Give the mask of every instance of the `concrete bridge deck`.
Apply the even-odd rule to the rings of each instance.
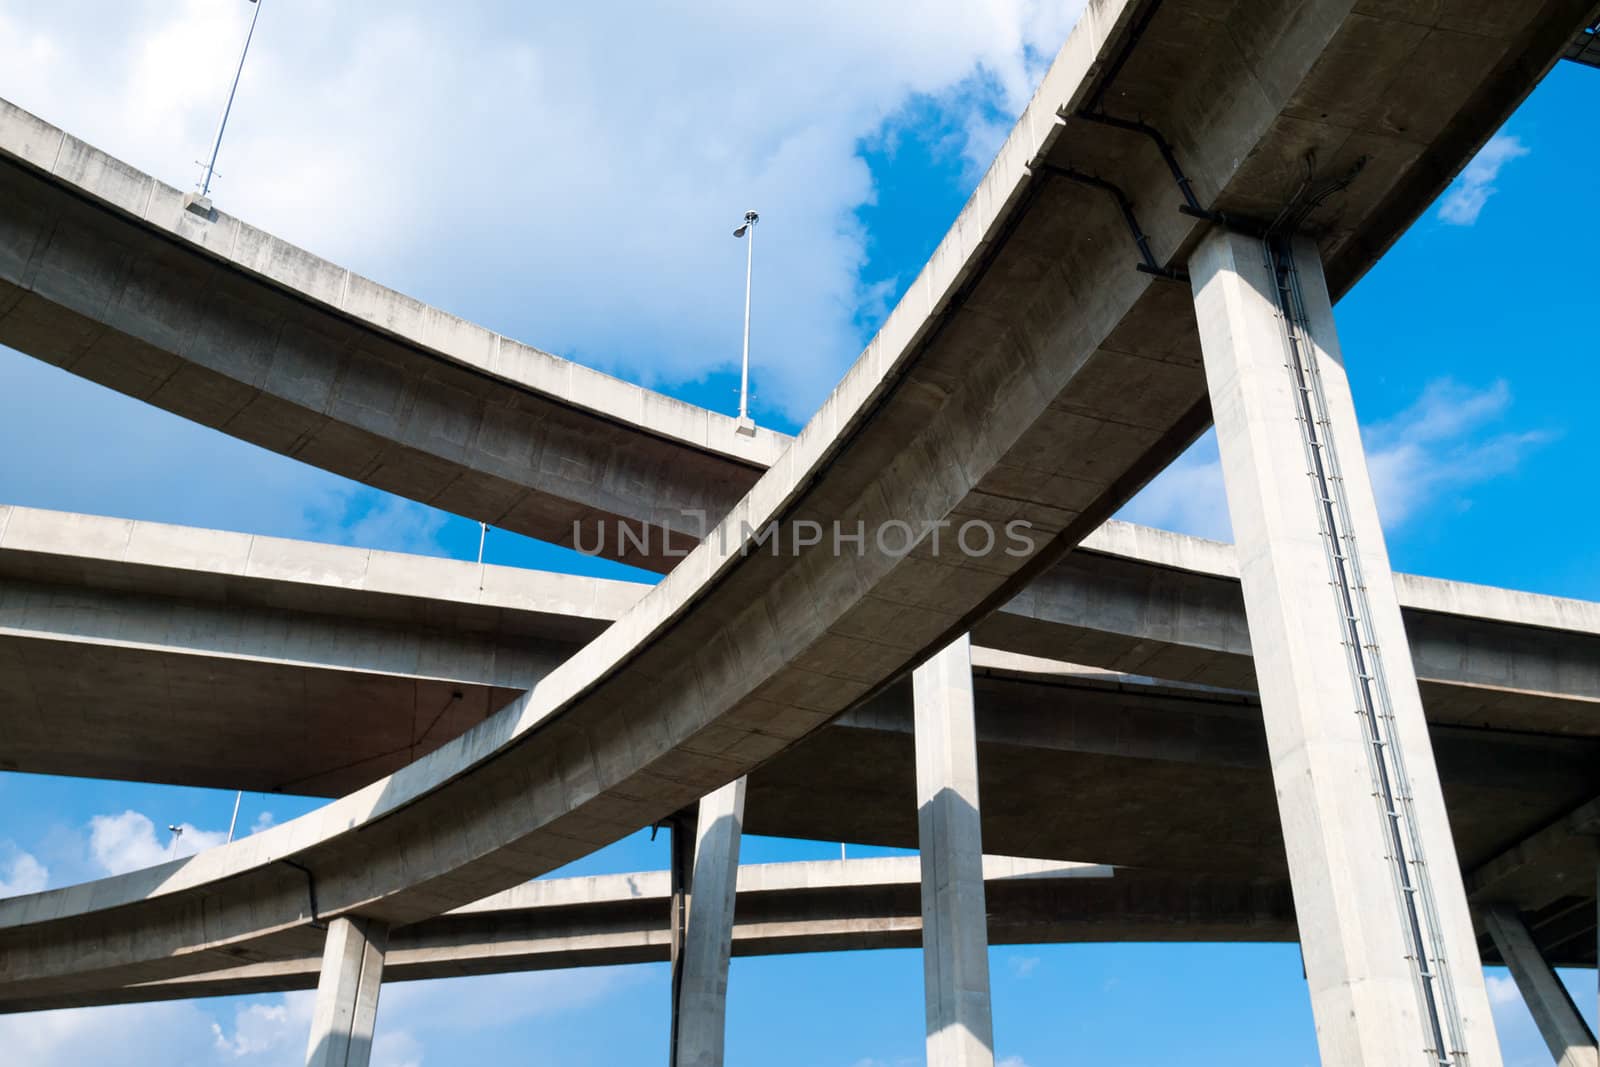
[[[649,588],[644,585],[98,517],[0,506],[0,769],[329,796],[346,794],[432,750],[506,705],[622,615]],[[1254,689],[1248,637],[1231,547],[1113,522],[975,628],[986,647],[1120,672],[1239,690]],[[1397,578],[1430,721],[1522,732],[1600,736],[1600,605],[1402,575]]]
[[[949,237],[828,404],[724,522],[734,547],[740,525],[788,519],[936,522],[979,517],[1024,520],[1050,539],[1027,559],[898,557],[880,549],[853,560],[814,551],[790,558],[746,557],[709,540],[605,634],[555,670],[527,697],[402,771],[301,820],[165,868],[0,904],[0,979],[39,994],[59,992],[90,968],[102,979],[155,980],[191,967],[304,955],[313,917],[358,914],[398,926],[422,920],[580,856],[744,773],[883,686],[1005,601],[1077,543],[1204,427],[1207,415],[1188,292],[1131,272],[1123,222],[1094,191],[1047,176],[1052,166],[1117,167],[1134,200],[1149,211],[1154,244],[1183,258],[1202,226],[1171,210],[1175,195],[1160,164],[1136,161],[1102,130],[1063,120],[1092,98],[1103,71],[1120,70],[1118,100],[1159,125],[1190,160],[1190,176],[1208,204],[1255,216],[1276,214],[1293,192],[1308,147],[1332,176],[1366,156],[1362,178],[1311,215],[1334,291],[1342,291],[1435,193],[1531,86],[1587,5],[1549,3],[1452,22],[1428,5],[1385,4],[1381,18],[1333,2],[1286,13],[1275,4],[1167,3],[1125,66],[1116,62],[1134,19],[1128,4],[1092,5]],[[9,306],[38,310],[53,255],[83,233],[57,221]],[[90,330],[76,357],[132,334]],[[1417,51],[1403,68],[1381,44]]]
[[[790,443],[782,434],[738,435],[734,420],[606,376],[420,303],[225,214],[204,221],[184,209],[182,193],[0,100],[0,342],[234,436],[392,492],[554,543],[571,544],[577,528],[590,545],[605,527],[605,554],[620,555],[615,523],[655,524],[683,551],[732,508]],[[1108,110],[1153,121],[1172,142],[1207,206],[1270,219],[1304,176],[1304,154],[1314,150],[1320,181],[1367,160],[1361,179],[1307,219],[1321,234],[1333,296],[1340,296],[1438,193],[1563,51],[1589,15],[1587,0],[1452,7],[1430,2],[1319,5],[1317,19],[1268,3],[1169,0],[1149,23],[1109,97]],[[1160,255],[1180,264],[1197,228],[1173,215],[1179,199],[1153,148],[1138,135],[1073,118],[1088,93],[1057,116],[1040,107],[1030,116],[1037,145],[1066,123],[1072,165],[1124,184]],[[1112,27],[1090,64],[1111,64],[1133,35],[1124,4],[1100,4],[1086,18]],[[1251,107],[1273,127],[1259,149],[1231,137],[1228,93],[1234,114]],[[1132,265],[1133,245],[1116,219],[1100,233],[1059,231],[1045,241],[1110,241]],[[1047,194],[1106,215],[1105,193],[1068,184]],[[1117,342],[1124,354],[1159,357],[1142,377],[1174,375],[1158,365],[1166,340],[1142,353],[1130,329]],[[677,562],[658,541],[628,561],[663,571]],[[1171,315],[1188,320],[1187,296],[1157,291]],[[934,294],[918,293],[920,318]]]
[[[518,971],[667,961],[669,952],[668,877],[664,870],[629,874],[539,880],[396,932],[390,942],[383,975],[386,982]],[[1287,889],[1217,878],[1179,880],[1145,872],[989,856],[985,861],[986,892],[994,905],[988,925],[992,944],[1108,941],[1292,940],[1295,932]],[[917,857],[747,865],[740,869],[732,954],[738,956],[919,947],[921,936]],[[226,969],[163,982],[78,993],[64,1000],[0,1001],[0,1012],[310,989],[317,983],[321,960],[314,956]]]
[[[449,701],[445,688],[509,700],[553,666],[642,595],[645,587],[625,583],[13,507],[0,516],[0,648],[14,651],[7,684],[36,695],[41,725],[18,698],[0,705],[17,719],[0,758],[93,761],[81,767],[98,775],[127,774],[134,753],[146,761],[133,770],[184,784],[254,784],[257,775],[302,775],[297,791],[366,784],[384,760],[401,765],[483,717],[475,700]],[[1250,693],[1119,678],[979,650],[975,661],[985,838],[1001,849],[1059,858],[1086,855],[1165,870],[1173,878],[1248,878],[1287,891],[1258,706]],[[900,683],[752,773],[746,823],[754,833],[915,846],[910,688]],[[1511,717],[1502,730],[1463,728],[1457,694],[1474,708],[1476,684],[1437,684],[1426,702],[1462,863],[1471,872],[1600,791],[1595,739],[1557,735]],[[1105,583],[1088,567],[1066,573],[1070,616],[1090,640],[1100,627],[1161,634],[1200,663],[1224,642],[1195,625],[1221,598],[1189,590],[1131,613],[1099,588],[1155,587],[1196,578],[1237,592],[1228,546],[1112,523],[1067,561],[1096,561],[1111,572]],[[1404,602],[1516,677],[1558,674],[1518,659],[1585,637],[1600,606],[1401,575]],[[1551,887],[1580,884],[1588,839],[1571,833],[1530,861],[1499,898],[1543,910],[1565,895]],[[315,711],[318,677],[348,677],[362,697],[327,723],[309,725],[282,714],[285,707]],[[161,673],[123,675],[115,669],[129,650],[171,662]],[[426,683],[437,700],[419,720],[414,695],[392,696],[383,685]],[[1059,804],[1093,805],[1097,819],[1040,821],[1035,814]],[[1566,928],[1563,962],[1584,962],[1591,941]],[[270,662],[288,688],[263,690],[257,669]],[[60,709],[67,684],[79,687],[64,725]],[[40,651],[61,647],[60,665]]]

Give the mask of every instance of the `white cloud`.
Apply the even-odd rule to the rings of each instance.
[[[1454,493],[1515,470],[1530,451],[1549,440],[1551,435],[1541,431],[1492,431],[1491,426],[1505,416],[1513,399],[1505,380],[1477,389],[1446,378],[1430,382],[1416,402],[1393,417],[1364,428],[1369,470],[1385,527],[1399,526],[1444,495]],[[1470,506],[1470,499],[1457,495],[1454,505],[1459,509]]]
[[[274,1024],[275,1012],[258,1002],[238,1008],[231,1037],[197,1003],[175,1002],[52,1011],[0,1017],[0,1046],[6,1049],[8,1061],[36,1067],[79,1067],[91,1063],[99,1067],[145,1067],[150,1064],[182,1064],[199,1067],[294,1067],[303,1062],[309,1007],[295,1032],[288,1015]]]
[[[0,348],[0,452],[34,457],[34,462],[0,466],[0,500],[34,506],[235,530],[276,536],[318,539],[390,550],[440,553],[437,537],[445,518],[441,512],[379,492],[189,422],[70,375],[63,370]]]
[[[1128,521],[1214,540],[1231,541],[1232,537],[1221,465],[1214,431],[1209,430],[1199,441],[1158,475],[1118,513],[1118,517]]]
[[[1521,997],[1514,981],[1509,975],[1486,974],[1485,979],[1487,992],[1491,1005],[1498,1006],[1516,1003],[1520,1003]]]
[[[0,1043],[12,1061],[35,1067],[141,1067],[155,1063],[179,1063],[196,1067],[296,1067],[303,1063],[314,999],[311,991],[243,1001],[214,1015],[205,1001],[76,1009],[0,1017]],[[626,968],[595,968],[581,970],[399,983],[384,986],[372,1059],[374,1067],[427,1067],[431,1036],[462,1030],[478,1032],[589,1006],[642,976]],[[455,1062],[448,1053],[450,1037],[441,1035],[437,1049],[442,1063]]]
[[[402,1020],[406,1028],[425,1038],[430,1033],[453,1030],[481,1031],[515,1024],[531,1018],[557,1014],[590,1005],[645,976],[635,968],[605,967],[558,971],[543,971],[400,983],[385,987],[380,999],[379,1032],[384,1031],[390,1020]]]
[[[1487,201],[1497,190],[1494,184],[1502,168],[1512,160],[1529,154],[1529,150],[1517,137],[1501,133],[1494,136],[1468,165],[1440,202],[1438,213],[1440,220],[1452,225],[1469,226],[1476,222]]]
[[[89,823],[89,851],[94,862],[109,876],[157,865],[172,858],[191,855],[204,849],[225,843],[226,831],[203,831],[188,823],[178,824],[182,831],[174,842],[169,834],[158,840],[155,824],[144,814],[129,809],[118,815],[97,815]]]
[[[214,1050],[224,1059],[240,1059],[257,1056],[291,1045],[297,1049],[305,1046],[311,1012],[312,995],[304,992],[288,995],[276,1002],[252,1002],[237,1008],[231,1033],[216,1021],[211,1024]]]
[[[996,1067],[1029,1067],[1021,1056],[1012,1055],[1004,1058],[998,1061]]]
[[[1041,962],[1041,958],[1037,956],[1030,956],[1010,955],[1007,960],[1007,965],[1012,975],[1020,980],[1030,977],[1037,969]]]
[[[1522,430],[1498,431],[1492,427],[1508,413],[1512,400],[1510,388],[1503,380],[1478,389],[1445,378],[1430,382],[1415,402],[1390,418],[1362,427],[1369,471],[1385,530],[1395,530],[1447,494],[1456,493],[1455,508],[1470,507],[1470,499],[1461,494],[1472,486],[1515,471],[1529,452],[1551,439],[1547,432]],[[1193,447],[1159,475],[1118,514],[1122,519],[1225,542],[1232,539],[1222,472],[1214,431],[1208,431]]]
[[[854,211],[876,195],[859,148],[921,98],[947,112],[966,156],[985,162],[1083,5],[1016,0],[754,5],[722,0],[686,7],[490,4],[470,9],[403,0],[372,7],[283,0],[263,13],[219,162],[218,205],[383,281],[546,347],[651,381],[688,381],[737,361],[744,250],[727,232],[746,206],[762,209],[752,351],[759,393],[797,418],[808,413],[860,349],[856,310],[872,295],[860,273],[868,252]],[[206,150],[251,6],[203,0],[132,0],[109,9],[94,0],[36,4],[0,0],[0,63],[7,97],[173,183],[187,186]]]
[[[9,852],[9,858],[0,863],[0,898],[43,891],[48,884],[49,876],[47,868],[31,853],[7,845],[0,849],[0,856]]]
[[[449,518],[446,512],[407,499],[371,490],[358,490],[350,493],[323,496],[305,511],[306,536],[314,540],[393,551],[436,555],[443,554],[439,537]]]

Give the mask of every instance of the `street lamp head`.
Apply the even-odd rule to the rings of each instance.
[[[733,236],[740,238],[744,237],[749,228],[748,225],[741,225],[733,231]]]
[[[758,222],[759,216],[756,211],[751,210],[744,213],[744,223],[738,227],[733,231],[733,235],[737,238],[741,238],[745,236],[751,226]]]

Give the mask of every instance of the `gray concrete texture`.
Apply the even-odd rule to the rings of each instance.
[[[675,990],[672,1067],[723,1067],[725,1026],[729,965],[732,943],[747,779],[740,777],[703,798],[699,801],[690,899],[679,980]]]
[[[385,958],[384,981],[666,961],[668,872],[651,872],[538,880],[391,933]],[[1295,937],[1288,887],[1270,887],[1242,879],[1184,878],[1091,865],[988,856],[983,863],[988,895],[995,905],[987,920],[992,944],[1221,940],[1286,941]],[[921,936],[917,856],[741,866],[733,935],[734,956],[919,947]],[[0,1012],[307,989],[319,982],[321,953],[284,961],[238,965],[143,985],[81,988],[68,997],[28,1000],[0,997]]]
[[[418,921],[548,870],[654,821],[755,767],[907,669],[1003,601],[1089,532],[1201,430],[1208,419],[1192,321],[1181,289],[1133,272],[1121,220],[1097,194],[1043,175],[1047,162],[1109,163],[1107,133],[1059,120],[1086,101],[1133,21],[1126,3],[1092,3],[958,222],[872,344],[816,417],[725,520],[732,530],[778,518],[878,522],[1021,518],[1052,539],[1031,559],[803,555],[788,559],[740,558],[704,543],[603,636],[553,671],[526,697],[410,766],[305,818],[176,865],[0,904],[0,980],[43,994],[93,975],[125,981],[157,979],[202,964],[305,955],[309,897],[289,858],[314,872],[320,917],[356,914],[397,924]],[[1286,14],[1275,5],[1167,4],[1120,75],[1118,98],[1158,123],[1191,159],[1190,172],[1206,201],[1245,212],[1281,205],[1286,177],[1313,144],[1333,174],[1357,153],[1373,158],[1361,180],[1311,225],[1323,229],[1333,288],[1341,292],[1428,201],[1531,86],[1546,37],[1564,37],[1573,5],[1547,4],[1469,19],[1472,48],[1456,47],[1432,5],[1388,5],[1380,18],[1327,2]],[[1149,215],[1157,248],[1184,249],[1200,224],[1170,210],[1174,194],[1158,163],[1128,156],[1123,181]],[[15,241],[28,250],[3,324],[63,306],[40,294],[59,242]],[[1361,40],[1437,35],[1441,40],[1404,68]],[[1386,86],[1352,101],[1348,86]],[[35,228],[72,237],[72,225]]]
[[[1475,937],[1352,401],[1316,245],[1299,237],[1268,252],[1261,239],[1218,230],[1199,246],[1190,264],[1212,407],[1250,627],[1267,743],[1321,1056],[1326,1063],[1355,1066],[1409,1062],[1499,1064],[1499,1050]]]
[[[385,924],[359,918],[338,917],[328,924],[310,1027],[306,1067],[367,1067],[371,1060],[389,931]]]
[[[48,731],[19,714],[5,756],[22,756],[24,738],[41,735],[24,770],[70,769],[198,784],[343,792],[369,782],[374,762],[404,762],[417,733],[428,750],[477,718],[417,718],[412,701],[386,701],[382,668],[415,686],[409,654],[374,662],[360,640],[374,633],[406,650],[427,635],[427,672],[471,693],[493,663],[477,642],[522,650],[547,640],[556,648],[598,632],[642,594],[644,587],[326,546],[13,508],[0,515],[0,648],[17,647],[11,679],[30,682],[5,708],[12,716],[47,694],[76,693],[74,717],[50,714]],[[1282,878],[1282,850],[1267,783],[1259,711],[1249,694],[1162,687],[1079,673],[1051,678],[1040,663],[1021,672],[982,667],[978,703],[984,781],[990,782],[984,832],[1003,850],[1062,857],[1092,856],[1193,871],[1215,862],[1245,864],[1265,877]],[[763,767],[754,777],[752,815],[760,832],[915,846],[909,686],[901,686]],[[1600,754],[1586,741],[1536,737],[1534,722],[1510,734],[1444,728],[1458,716],[1436,694],[1427,700],[1462,862],[1475,871],[1511,842],[1549,825],[1597,791],[1584,767]],[[1108,582],[1086,568],[1062,588],[1057,613],[1077,613],[1085,625],[1193,646],[1197,660],[1218,643],[1212,604],[1225,597],[1242,613],[1231,547],[1110,522],[1091,538]],[[1402,576],[1397,589],[1418,617],[1439,617],[1511,679],[1537,671],[1539,650],[1587,639],[1596,605]],[[1571,919],[1591,912],[1559,901],[1592,896],[1587,838],[1558,828],[1559,839],[1509,876],[1480,873],[1504,899],[1537,911],[1542,942],[1567,963],[1592,961],[1592,941]],[[333,635],[282,666],[283,686],[262,687],[262,662],[280,659],[293,629]],[[1065,823],[1046,833],[1032,813],[1053,803],[1093,804],[1103,815],[1091,824]],[[1260,799],[1227,821],[1205,822],[1209,797],[1225,786]],[[126,645],[161,654],[166,670],[129,674],[113,670]],[[58,616],[34,587],[75,598],[94,594],[94,611]],[[322,705],[314,678],[342,680],[361,701]],[[149,725],[181,714],[189,728],[152,747]],[[71,641],[72,659],[53,677],[46,649]],[[809,784],[826,775],[834,798],[820,804]],[[369,706],[382,720],[356,730],[352,714]],[[228,627],[211,633],[198,622],[224,610]],[[1440,686],[1438,691],[1476,702],[1472,688]],[[1516,635],[1503,654],[1493,649],[1500,629]],[[284,717],[282,708],[303,709],[307,721]],[[447,691],[426,713],[449,707]],[[313,730],[318,713],[336,717]]]
[[[208,425],[373,485],[544,539],[568,543],[576,521],[589,532],[612,520],[658,523],[685,549],[701,527],[685,510],[722,518],[789,442],[763,429],[751,440],[734,432],[733,420],[635,387],[483,329],[369,281],[222,213],[203,220],[184,209],[182,194],[8,104],[0,103],[0,234],[0,341]],[[1366,157],[1369,177],[1308,221],[1321,231],[1336,295],[1349,286],[1439,191],[1559,54],[1588,13],[1580,0],[1458,10],[1419,0],[1377,6],[1325,3],[1304,11],[1275,5],[1171,0],[1151,23],[1109,98],[1120,112],[1160,121],[1207,204],[1270,217],[1300,177],[1306,150],[1332,175]],[[1134,197],[1163,255],[1192,238],[1193,225],[1178,225],[1171,183],[1139,136],[1067,118],[1076,161],[1116,176],[1132,172]],[[1101,2],[1086,14],[1114,56],[1130,28],[1125,4]],[[1231,134],[1253,122],[1276,121],[1274,146],[1240,161]],[[1250,87],[1226,109],[1212,107],[1230,81]],[[634,561],[665,570],[676,561],[658,550]],[[1055,118],[1041,107],[1030,118],[1037,139]],[[1055,190],[1088,206],[1099,192]]]
[[[0,505],[0,725],[7,740],[0,762],[3,769],[338,796],[367,784],[483,720],[608,626],[647,591],[644,585]],[[1232,547],[1109,521],[1074,552],[980,624],[976,632],[998,650],[1041,652],[1119,671],[1249,690],[1254,682]],[[1543,733],[1600,732],[1600,605],[1401,575],[1396,582],[1414,655],[1432,675],[1422,689],[1429,721]],[[149,744],[153,724],[166,724],[161,745]]]
[[[964,634],[913,671],[913,731],[916,759],[916,803],[921,880],[927,1064],[931,1067],[992,1067],[994,1060],[985,903],[971,641]]]

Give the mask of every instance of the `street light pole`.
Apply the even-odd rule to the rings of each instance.
[[[262,5],[261,0],[249,0],[255,7],[236,71],[213,143],[213,149],[202,180],[197,200],[206,202],[209,208],[208,195],[226,124],[229,117],[245,61]]]
[[[229,843],[234,839],[238,816],[242,799],[242,789],[236,793],[236,797],[226,841]]]
[[[733,231],[736,238],[747,238],[747,266],[739,414],[736,431],[747,436],[754,436],[754,424],[749,415],[748,404],[750,315],[751,311],[751,281],[753,265],[754,228],[760,217],[755,210],[745,212],[744,223]]]

